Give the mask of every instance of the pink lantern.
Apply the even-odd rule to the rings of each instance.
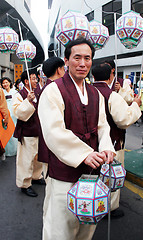
[[[78,182],[68,191],[67,197],[67,201],[68,209],[77,217],[80,222],[81,223],[97,224],[108,212],[108,204],[110,192],[108,187],[100,180],[98,176],[94,175],[89,176],[87,175],[82,175]]]
[[[133,11],[130,11],[126,13],[117,20],[117,26],[116,31],[117,35],[121,42],[126,48],[131,49],[135,47],[139,44],[141,39],[143,35],[143,19],[140,15],[140,14]]]
[[[19,46],[16,52],[17,57],[22,61],[25,61],[24,54],[24,50],[25,52],[26,60],[29,62],[31,62],[34,58],[36,55],[36,48],[32,43],[32,42],[28,40],[24,40],[20,42],[19,45]]]
[[[14,53],[14,51],[18,48],[19,44],[19,39],[18,35],[12,28],[7,26],[8,27],[4,27],[0,28],[0,51],[3,52],[7,52]]]
[[[90,22],[90,39],[94,46],[96,50],[101,49],[106,43],[109,37],[109,32],[107,27],[98,22],[94,20]]]
[[[85,37],[83,38],[88,38],[89,32],[89,23],[87,19],[83,14],[76,12],[71,11],[67,11],[64,15],[58,22],[56,26],[56,32],[57,30],[56,38],[65,46],[72,40],[73,40],[79,37],[80,36]]]
[[[112,190],[116,190],[123,187],[124,185],[125,178],[126,174],[126,170],[123,167],[119,162],[115,160],[111,165],[111,188]],[[109,164],[103,164],[101,168],[100,174],[100,178],[108,187],[109,185]]]

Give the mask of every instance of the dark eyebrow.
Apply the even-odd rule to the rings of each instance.
[[[75,54],[74,57],[79,56],[79,57],[83,55],[77,54]],[[85,57],[91,57],[90,54],[89,55],[85,55]]]

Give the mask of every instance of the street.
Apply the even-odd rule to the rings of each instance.
[[[0,228],[0,240],[41,240],[42,232],[42,208],[44,197],[44,191],[45,187],[38,185],[33,185],[33,187],[36,191],[38,193],[38,197],[34,198],[29,197],[25,195],[16,187],[15,180],[15,157],[7,157],[5,161],[0,161]],[[121,191],[121,195],[120,206],[123,211],[124,209],[125,216],[119,219],[111,220],[111,236],[110,240],[142,240],[143,232],[142,221],[143,223],[143,198],[125,187]],[[126,148],[130,149],[134,149],[141,148],[141,143],[143,128],[143,124],[139,127],[132,125],[127,131]],[[93,240],[108,240],[108,219],[102,219],[97,226],[97,228],[94,235]]]

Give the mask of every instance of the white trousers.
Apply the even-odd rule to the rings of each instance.
[[[118,208],[119,207],[120,193],[120,189],[116,190],[116,191],[111,193],[111,210],[114,210]],[[116,154],[117,154],[115,158],[117,160],[121,163],[124,168],[124,149],[122,149],[116,152]]]
[[[45,240],[91,240],[95,230],[96,226],[97,225],[80,224],[78,220],[74,215],[74,214],[69,211],[67,207],[67,193],[69,190],[73,185],[72,183],[56,180],[48,177],[47,182],[46,189],[46,193],[44,202],[43,213],[43,235],[42,239]]]
[[[27,188],[32,185],[31,184],[32,179],[37,180],[41,178],[42,178],[41,172],[42,174],[43,168],[42,163],[41,163],[37,161],[38,145],[38,137],[24,137],[22,143],[18,142],[17,152],[16,165],[16,185],[21,188]]]

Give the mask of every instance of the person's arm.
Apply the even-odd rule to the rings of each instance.
[[[123,99],[128,103],[126,104],[131,104],[133,102],[134,98],[134,93],[130,86],[129,85],[125,80],[123,83],[123,87],[120,87],[119,91],[118,92]]]
[[[26,122],[33,114],[35,112],[35,108],[34,107],[27,98],[24,101],[22,97],[19,93],[16,93],[13,99],[13,105],[12,103],[13,111],[13,112],[16,118],[18,119]]]
[[[110,96],[108,102],[109,111],[112,116],[113,119],[117,126],[122,129],[125,129],[135,122],[140,118],[141,114],[140,108],[137,102],[135,100],[129,107],[128,105],[124,99],[117,93],[113,91]]]
[[[7,125],[9,120],[9,115],[6,99],[4,93],[2,89],[0,89],[0,111],[4,120],[3,120],[5,125]]]

